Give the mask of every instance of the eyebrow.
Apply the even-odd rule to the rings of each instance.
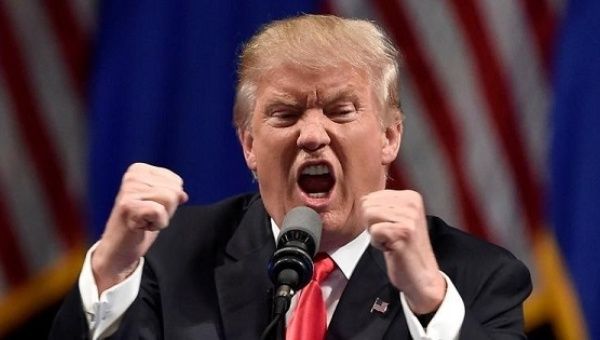
[[[298,101],[292,98],[288,97],[276,97],[270,99],[265,103],[264,107],[265,112],[269,112],[279,107],[292,107],[294,108],[302,106],[298,103]]]
[[[270,111],[279,106],[296,107],[301,107],[305,105],[305,100],[300,100],[292,93],[285,91],[273,93],[273,96],[267,100],[264,106],[266,111]],[[343,100],[349,100],[353,102],[357,102],[360,100],[353,87],[345,87],[340,89],[339,89],[332,93],[325,96],[322,95],[322,91],[316,95],[319,97],[318,104],[323,106],[327,106]]]
[[[329,95],[320,100],[320,104],[326,106],[339,101],[344,100],[349,100],[353,102],[359,102],[359,97],[352,88],[345,88],[335,92],[331,95]]]

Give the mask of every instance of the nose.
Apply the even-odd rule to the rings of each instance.
[[[302,149],[309,151],[315,151],[320,149],[330,143],[330,138],[325,125],[326,123],[322,112],[307,112],[301,120],[299,127],[300,131],[297,142],[297,146]]]

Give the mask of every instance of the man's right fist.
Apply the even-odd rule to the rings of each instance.
[[[186,202],[188,197],[183,188],[183,180],[178,175],[167,169],[141,163],[136,163],[131,165],[125,173],[111,213],[102,237],[92,256],[92,267],[99,293],[122,281],[134,271],[139,261],[140,257],[144,256],[156,238],[159,231],[167,227],[170,219],[179,205]]]

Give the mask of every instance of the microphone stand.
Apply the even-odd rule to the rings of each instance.
[[[263,332],[260,338],[262,340],[285,340],[285,315],[289,308],[291,299],[295,292],[293,290],[290,286],[284,284],[277,287],[273,295],[272,304],[272,319]]]

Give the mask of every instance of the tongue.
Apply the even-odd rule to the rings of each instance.
[[[301,175],[298,182],[300,187],[304,192],[309,193],[325,193],[330,191],[334,184],[333,178],[328,174],[322,175]]]

